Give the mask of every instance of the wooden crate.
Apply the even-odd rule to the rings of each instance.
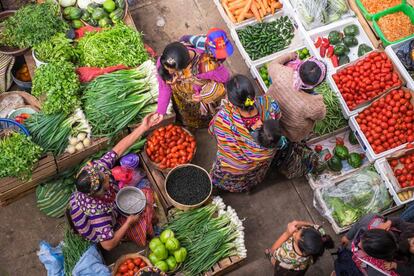
[[[223,259],[213,266],[209,271],[204,274],[204,276],[217,276],[224,275],[229,272],[234,270],[241,266],[242,262],[247,258],[242,258],[238,256],[231,256],[224,259]]]
[[[25,182],[18,179],[9,177],[0,179],[0,206],[5,206],[30,193],[36,188],[38,184],[42,183],[47,180],[56,175],[57,169],[54,157],[52,155],[48,155],[39,160],[38,165],[33,172],[31,180]]]

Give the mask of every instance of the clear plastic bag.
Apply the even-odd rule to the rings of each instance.
[[[353,16],[354,13],[350,10],[349,6],[346,0],[290,0],[293,6],[297,12],[306,30],[311,30],[318,27],[334,22],[346,17]]]
[[[333,186],[327,187],[320,189],[321,196],[328,210],[322,210],[323,215],[333,218],[340,227],[346,227],[356,222],[363,216],[369,213],[379,213],[390,207],[392,203],[392,200],[379,174],[370,167],[368,167],[354,173],[349,177]]]

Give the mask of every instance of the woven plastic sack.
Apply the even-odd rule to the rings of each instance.
[[[346,0],[291,0],[291,3],[298,15],[306,30],[311,30],[328,24],[350,16],[353,16],[354,14],[350,9],[348,4]]]
[[[2,54],[0,54],[0,93],[5,92],[11,87],[12,83],[13,83],[11,70],[15,62],[15,58],[13,56]]]
[[[328,209],[326,210],[315,205],[325,217],[330,217],[334,219],[340,227],[348,226],[356,222],[363,216],[369,213],[379,213],[391,206],[392,200],[379,174],[370,167],[367,167],[351,175],[344,180],[334,185],[320,189],[320,194]]]

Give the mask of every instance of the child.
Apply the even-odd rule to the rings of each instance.
[[[333,248],[334,244],[330,236],[325,234],[321,227],[308,222],[294,221],[288,224],[286,230],[273,245],[271,249],[267,249],[265,253],[275,267],[274,275],[304,275],[309,267],[316,262],[319,257],[322,256],[326,248]]]
[[[253,129],[252,135],[255,141],[261,146],[265,148],[273,148],[277,147],[279,149],[284,148],[287,142],[285,136],[284,138],[281,134],[279,120],[269,119],[263,122],[263,124],[259,121],[252,127]]]
[[[221,62],[224,62],[226,58],[232,55],[234,51],[233,47],[225,31],[217,28],[213,28],[208,31],[207,35],[186,35],[181,37],[180,41],[189,44],[193,47],[204,51],[209,54],[213,57]]]

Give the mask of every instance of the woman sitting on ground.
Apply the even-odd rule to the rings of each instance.
[[[334,247],[334,244],[330,236],[325,234],[324,230],[321,227],[309,222],[293,221],[288,224],[286,230],[276,241],[272,246],[271,249],[266,249],[265,253],[274,267],[274,276],[297,276],[304,275],[310,266],[316,262],[318,258],[324,254],[325,249],[329,249]]]
[[[305,61],[300,61],[297,57],[296,53],[287,53],[274,60],[268,67],[268,72],[272,82],[271,86],[266,94],[274,99],[279,103],[283,115],[281,122],[282,133],[292,142],[299,142],[306,139],[312,131],[316,121],[324,118],[326,114],[326,108],[323,100],[323,96],[312,94],[314,87],[322,83],[326,75],[326,65],[313,57]]]
[[[119,189],[112,175],[111,170],[115,165],[117,159],[131,146],[151,127],[158,121],[158,114],[150,114],[145,117],[140,126],[136,128],[133,132],[124,138],[110,151],[104,155],[101,159],[90,162],[82,168],[77,177],[76,188],[78,189],[71,196],[69,204],[69,212],[72,225],[78,234],[90,241],[98,243],[106,250],[110,250],[117,246],[123,237],[127,234],[132,239],[141,245],[145,245],[146,238],[147,234],[152,234],[152,205],[151,194],[146,193],[147,201],[147,206],[141,215],[131,215],[125,218],[117,213],[115,201],[116,194]],[[118,225],[119,229],[115,230]]]
[[[226,67],[217,61],[208,54],[201,50],[186,46],[179,42],[175,42],[166,46],[162,55],[157,63],[159,87],[159,96],[157,113],[161,115],[160,120],[162,119],[166,112],[171,99],[178,118],[185,126],[192,128],[200,128],[207,127],[210,121],[221,101],[225,96],[225,91],[224,84],[228,79],[230,75]]]
[[[255,88],[247,77],[240,75],[236,75],[226,83],[227,95],[228,100],[226,100],[220,110],[213,119],[210,124],[209,132],[216,138],[218,150],[216,160],[211,171],[211,175],[213,183],[217,188],[226,190],[232,192],[240,192],[247,191],[261,182],[264,178],[275,153],[279,149],[285,146],[285,139],[279,135],[279,141],[272,141],[272,147],[268,148],[262,146],[255,141],[254,133],[259,129],[263,122],[270,119],[274,120],[278,120],[281,115],[277,103],[266,96],[255,96]],[[276,135],[281,132],[275,130]]]

